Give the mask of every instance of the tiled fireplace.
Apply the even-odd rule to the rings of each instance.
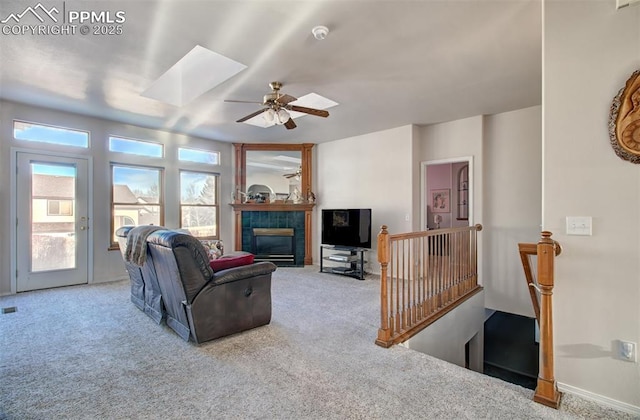
[[[235,212],[235,242],[236,250],[246,251],[255,254],[259,259],[271,261],[281,266],[303,266],[307,264],[312,264],[311,249],[311,229],[313,204],[260,204],[248,203],[246,204],[232,204]],[[270,230],[287,232],[288,238],[270,238],[266,241],[262,238],[256,241],[255,231],[265,233]],[[264,249],[257,249],[256,244],[273,242],[275,249],[272,258],[268,257],[269,253]],[[290,259],[284,258],[278,255],[283,253],[282,247],[285,242],[293,247]],[[288,235],[292,229],[293,236]]]

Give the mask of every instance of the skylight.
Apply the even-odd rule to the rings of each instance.
[[[176,106],[184,106],[199,96],[244,70],[247,66],[198,45],[188,53],[161,76],[140,95]]]

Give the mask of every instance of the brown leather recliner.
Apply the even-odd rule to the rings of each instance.
[[[180,337],[200,343],[267,324],[271,321],[271,277],[277,266],[269,262],[262,262],[223,270],[214,273],[210,266],[207,252],[198,239],[188,234],[169,230],[160,230],[150,234],[147,238],[147,245],[151,255],[166,310],[166,322]]]
[[[131,300],[135,306],[144,312],[157,323],[159,324],[163,321],[165,314],[164,306],[162,300],[161,293],[154,268],[151,259],[147,249],[146,256],[146,260],[142,265],[138,265],[132,261],[128,260],[125,254],[129,234],[135,235],[135,232],[144,227],[126,226],[116,229],[116,234],[123,257],[126,270],[129,274],[131,285]]]

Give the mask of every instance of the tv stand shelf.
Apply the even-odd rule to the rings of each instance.
[[[364,280],[364,263],[366,262],[364,258],[367,249],[361,248],[349,248],[321,245],[320,248],[320,272],[325,273],[344,275],[362,280]]]

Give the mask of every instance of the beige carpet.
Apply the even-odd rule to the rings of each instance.
[[[633,418],[566,395],[560,412],[532,402],[532,391],[433,358],[402,347],[383,349],[373,344],[378,326],[378,282],[374,277],[364,281],[317,272],[317,267],[301,268],[279,268],[273,275],[273,317],[270,325],[198,346],[185,342],[165,326],[158,326],[129,301],[129,283],[124,281],[98,285],[70,287],[18,294],[0,298],[0,307],[17,306],[18,312],[0,315],[0,419],[440,419],[510,419]]]

